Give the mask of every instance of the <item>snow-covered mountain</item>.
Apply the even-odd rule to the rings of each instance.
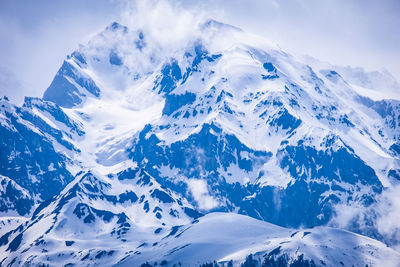
[[[398,241],[382,233],[377,224],[379,214],[373,210],[382,195],[396,186],[400,178],[400,100],[380,98],[379,92],[368,98],[370,91],[379,87],[379,75],[348,69],[343,77],[337,70],[315,63],[308,65],[263,39],[226,24],[208,20],[197,27],[186,41],[172,47],[156,40],[153,33],[140,28],[129,28],[115,22],[67,57],[41,99],[27,97],[22,107],[15,106],[5,98],[1,100],[0,210],[3,215],[0,242],[0,265],[114,265],[130,266],[150,264],[194,266],[216,262],[223,266],[246,264],[253,266],[396,266],[400,261],[400,254],[386,245],[396,245]],[[362,218],[349,214],[353,209],[369,211]],[[342,227],[360,234],[328,227]]]
[[[1,147],[0,162],[0,171],[3,176],[1,181],[2,187],[1,193],[4,197],[4,201],[15,198],[12,202],[3,207],[0,212],[16,211],[21,215],[29,214],[34,203],[45,200],[57,194],[70,182],[77,171],[73,169],[73,156],[81,151],[72,144],[72,139],[76,140],[84,134],[80,126],[75,123],[64,113],[60,107],[53,103],[34,98],[26,98],[23,107],[15,106],[5,97],[0,99]],[[20,204],[16,203],[21,200]]]

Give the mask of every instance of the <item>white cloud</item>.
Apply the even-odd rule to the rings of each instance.
[[[189,190],[190,190],[193,197],[198,204],[198,207],[203,210],[209,210],[218,207],[219,205],[218,201],[211,196],[210,195],[208,189],[207,184],[204,180],[196,179],[190,179],[189,181],[188,179]]]
[[[166,0],[151,0],[145,1],[126,2],[122,14],[122,23],[132,30],[136,29],[141,30],[146,33],[145,37],[147,44],[154,48],[156,47],[165,51],[174,51],[186,46],[187,43],[194,40],[198,35],[198,27],[204,22],[206,15],[204,10],[200,9],[185,9],[180,3]]]
[[[374,205],[373,210],[378,214],[376,222],[376,225],[379,231],[387,240],[400,242],[400,185],[398,185],[393,188],[384,192],[380,197],[377,205]],[[400,244],[396,244],[399,251],[400,249]]]
[[[337,215],[331,220],[331,225],[352,230],[361,229],[362,232],[369,235],[376,230],[375,234],[379,239],[383,239],[388,244],[400,251],[400,185],[397,185],[392,188],[385,189],[381,195],[377,195],[375,203],[368,207],[365,207],[361,205],[357,206],[354,205],[350,206],[341,204],[336,206],[335,210]]]

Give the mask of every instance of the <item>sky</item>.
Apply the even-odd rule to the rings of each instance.
[[[175,4],[180,5],[194,13],[202,12],[211,18],[240,27],[244,30],[260,35],[276,43],[284,50],[295,55],[310,55],[320,60],[343,66],[360,66],[369,71],[387,69],[400,81],[400,9],[400,1],[395,0],[259,0],[169,0]],[[80,45],[85,43],[93,34],[103,29],[113,21],[121,21],[125,5],[115,0],[71,0],[67,1],[53,0],[0,0],[0,95],[7,95],[14,103],[21,104],[25,95],[40,97],[49,85],[65,57]]]

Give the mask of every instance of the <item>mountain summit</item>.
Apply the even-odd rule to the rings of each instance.
[[[209,20],[199,24],[191,35],[178,44],[167,42],[144,29],[127,27],[115,22],[67,57],[41,99],[28,97],[20,108],[2,98],[0,112],[1,149],[0,183],[1,209],[5,216],[0,239],[0,265],[108,265],[137,266],[141,264],[197,266],[204,264],[267,266],[395,266],[400,260],[400,254],[385,244],[396,245],[399,239],[380,230],[381,215],[377,209],[386,193],[395,187],[400,178],[400,100],[367,97],[377,82],[359,81],[347,71],[343,76],[335,69],[307,65],[263,39],[217,21]],[[375,73],[374,81],[381,77]]]

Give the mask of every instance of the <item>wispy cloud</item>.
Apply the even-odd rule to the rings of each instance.
[[[192,179],[188,180],[189,189],[194,199],[197,203],[199,208],[203,210],[209,210],[218,207],[219,205],[218,201],[211,196],[208,189],[207,184],[204,180],[196,179]]]
[[[400,251],[400,185],[396,185],[391,188],[385,189],[382,193],[376,197],[376,202],[369,206],[370,207],[341,204],[336,207],[336,216],[332,219],[331,224],[336,227],[345,228],[352,230],[361,230],[364,235],[374,236],[390,245]]]
[[[181,43],[193,38],[199,25],[205,15],[204,11],[200,9],[197,13],[189,9],[185,9],[182,5],[177,2],[175,3],[165,0],[151,0],[147,1],[126,2],[122,17],[122,22],[132,29],[132,28],[143,29],[147,34],[151,40],[167,48],[180,47],[185,45]]]

